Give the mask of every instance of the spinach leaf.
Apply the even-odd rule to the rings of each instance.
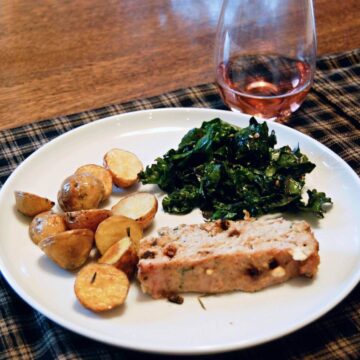
[[[199,202],[200,198],[199,189],[191,185],[187,185],[182,188],[174,191],[163,199],[162,206],[163,204],[164,211],[171,213],[180,214],[185,214],[191,212],[195,207],[199,206]]]
[[[331,203],[331,199],[325,196],[327,195],[323,192],[319,192],[315,189],[311,190],[308,190],[307,193],[309,197],[308,202],[305,206],[299,206],[300,211],[305,211],[313,213],[318,217],[323,218],[324,216],[324,205],[327,204]]]
[[[171,149],[162,157],[156,159],[154,163],[138,175],[143,184],[156,184],[168,194],[163,200],[163,207],[166,212],[177,214],[184,214],[199,206],[205,216],[214,219],[240,219],[244,217],[244,210],[248,211],[253,217],[275,211],[303,211],[310,212],[322,218],[325,204],[331,204],[331,199],[322,192],[314,190],[308,191],[308,200],[306,204],[302,198],[302,194],[305,183],[305,175],[316,167],[300,150],[299,146],[292,150],[289,146],[275,148],[277,141],[274,131],[269,132],[266,122],[258,123],[254,117],[250,119],[249,126],[242,128],[229,124],[218,118],[203,123],[201,127],[192,129],[183,137],[177,149]]]

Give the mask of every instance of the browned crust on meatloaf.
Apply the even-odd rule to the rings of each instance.
[[[293,277],[300,276],[312,277],[316,274],[319,262],[319,245],[312,232],[309,224],[304,221],[291,222],[281,218],[274,219],[250,219],[242,221],[220,221],[202,224],[182,225],[172,229],[168,228],[163,228],[158,231],[159,236],[144,238],[140,244],[138,271],[138,278],[144,292],[149,294],[154,298],[167,297],[172,294],[187,292],[212,293],[219,293],[237,290],[253,292],[275,284],[281,283]]]

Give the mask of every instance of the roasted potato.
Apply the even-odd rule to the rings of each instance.
[[[39,242],[39,247],[43,250],[46,255],[62,268],[69,270],[72,270],[77,268],[84,264],[88,257],[92,248],[94,240],[94,234],[91,230],[85,229],[76,229],[67,231],[53,235]]]
[[[126,236],[112,245],[97,262],[112,265],[121,270],[127,275],[129,279],[134,275],[138,261],[138,257],[136,251],[132,242],[130,238]]]
[[[58,201],[61,208],[65,211],[73,211],[97,208],[104,197],[104,187],[101,181],[95,177],[89,174],[74,174],[64,180],[58,193]]]
[[[154,218],[156,214],[158,207],[158,202],[156,197],[152,194],[144,192],[138,192],[125,197],[120,200],[117,204],[112,207],[111,211],[113,215],[122,215],[133,219],[144,229],[148,227]]]
[[[69,229],[87,229],[91,230],[95,232],[97,228],[99,223],[100,223],[111,215],[111,211],[103,209],[90,209],[88,210],[81,210],[70,212],[65,213],[65,223]]]
[[[50,210],[54,206],[54,202],[46,198],[27,192],[19,191],[15,191],[14,194],[15,194],[16,208],[18,211],[27,216],[34,216],[41,213]]]
[[[108,170],[101,166],[93,164],[88,164],[82,166],[75,171],[75,174],[82,174],[87,173],[92,175],[101,181],[104,187],[104,200],[108,199],[112,193],[112,187],[113,185],[111,173]]]
[[[111,216],[102,222],[101,222],[98,227],[95,233],[95,244],[101,255],[104,255],[107,250],[115,243],[124,237],[129,236],[134,245],[137,252],[139,242],[143,235],[142,229],[135,221],[124,216]]]
[[[125,302],[129,289],[130,284],[127,276],[125,273],[111,265],[104,264],[92,263],[82,268],[77,275],[75,282],[74,288],[76,296],[81,304],[88,309],[97,312],[109,310],[121,305]]]
[[[66,231],[66,226],[64,216],[59,214],[54,213],[50,211],[46,211],[35,216],[31,222],[29,228],[29,234],[32,241],[37,244],[42,240],[52,235]]]
[[[139,172],[143,170],[143,165],[136,155],[130,152],[123,150],[115,148],[107,152],[104,157],[104,165],[110,172],[112,176],[114,184],[119,187],[125,188],[134,185],[138,180],[138,176]]]

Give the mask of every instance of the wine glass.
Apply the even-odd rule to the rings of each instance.
[[[298,109],[312,86],[316,62],[316,35],[313,5],[312,0],[224,0],[217,30],[215,49],[216,81],[222,97],[224,101],[232,110],[259,117],[284,122],[293,112]]]

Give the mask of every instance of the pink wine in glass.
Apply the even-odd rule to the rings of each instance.
[[[274,118],[278,120],[286,119],[290,114],[298,109],[312,86],[312,75],[311,66],[304,62],[299,60],[277,55],[244,55],[230,58],[227,62],[223,62],[218,65],[216,72],[216,80],[222,97],[225,103],[233,110],[237,110],[243,113],[269,119]]]

